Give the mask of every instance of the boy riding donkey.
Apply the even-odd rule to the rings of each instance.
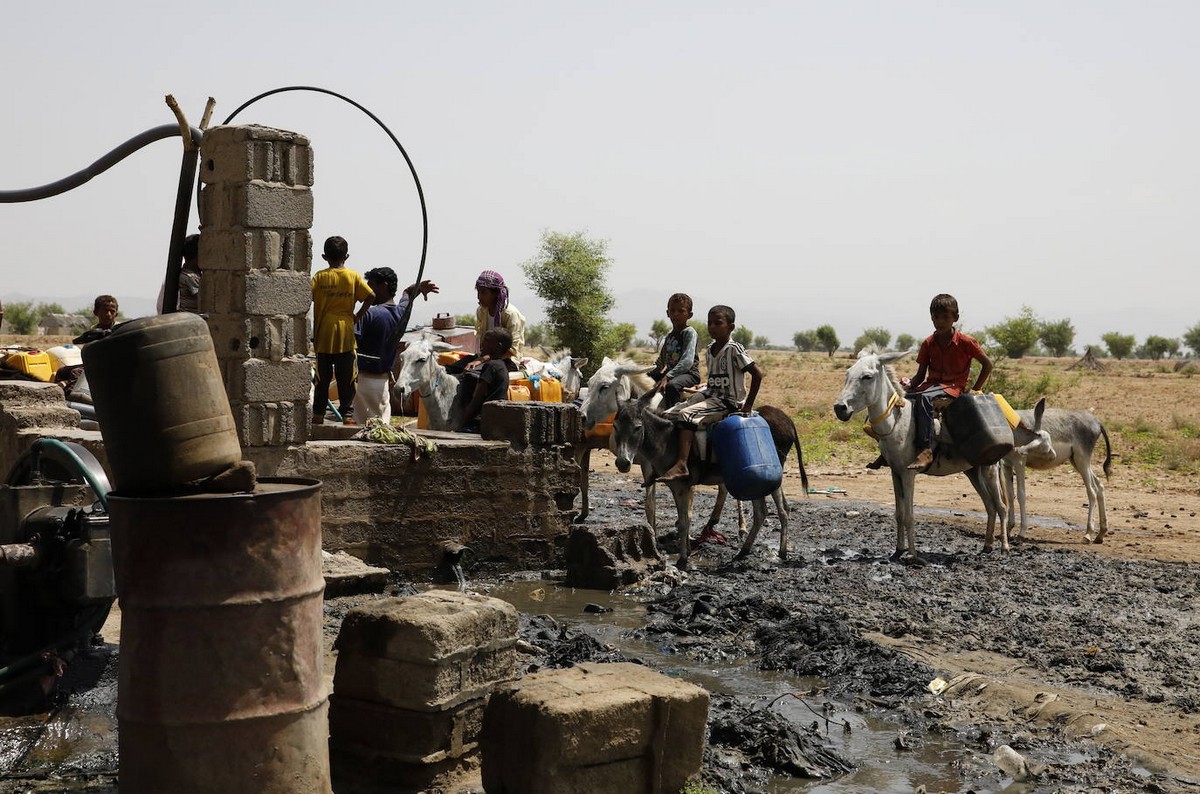
[[[925,470],[933,463],[934,413],[944,409],[966,389],[972,361],[980,361],[980,370],[971,391],[981,391],[993,369],[993,364],[976,339],[955,329],[959,316],[957,300],[951,294],[937,294],[932,300],[929,311],[935,332],[923,341],[917,355],[918,371],[906,387],[906,398],[913,402],[917,427],[915,443],[917,451],[915,459],[907,465],[908,469]],[[879,468],[887,462],[881,456],[867,468]]]
[[[713,342],[706,350],[707,382],[705,388],[665,412],[666,416],[673,419],[679,431],[676,461],[657,481],[666,482],[689,477],[688,461],[696,431],[704,427],[715,423],[736,412],[750,415],[764,376],[762,370],[742,345],[731,339],[736,317],[734,310],[727,306],[717,304],[708,311],[707,327]],[[706,530],[700,539],[723,543],[725,538],[714,530]],[[744,374],[750,374],[750,386],[746,387]]]

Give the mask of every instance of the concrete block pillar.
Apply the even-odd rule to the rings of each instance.
[[[312,254],[313,158],[308,139],[296,133],[254,125],[211,128],[205,134],[201,145],[200,264],[202,275],[199,309],[206,314],[242,447],[268,447],[302,443],[307,439],[310,391],[309,350],[306,319],[311,300],[310,277]]]

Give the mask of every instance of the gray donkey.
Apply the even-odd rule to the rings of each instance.
[[[1013,504],[1014,476],[1016,481],[1016,496],[1020,514],[1020,528],[1016,536],[1022,537],[1027,525],[1025,478],[1025,469],[1048,470],[1069,461],[1082,478],[1088,498],[1088,512],[1085,539],[1096,544],[1102,543],[1107,531],[1107,519],[1103,484],[1091,467],[1092,458],[1097,441],[1103,436],[1106,448],[1106,456],[1102,468],[1106,477],[1110,477],[1112,456],[1108,434],[1100,422],[1090,411],[1052,408],[1045,410],[1041,418],[1041,430],[1049,434],[1051,449],[1034,446],[1014,449],[1002,462],[1006,498],[1010,508],[1007,519],[1007,528],[1011,530],[1015,524],[1015,511],[1010,509]],[[1018,414],[1024,422],[1033,423],[1034,410],[1019,410]],[[1094,519],[1098,508],[1100,529],[1097,535]]]

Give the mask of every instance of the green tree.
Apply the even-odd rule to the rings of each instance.
[[[832,357],[840,343],[835,330],[832,326],[827,324],[819,327],[814,331],[818,344],[818,349],[826,351],[829,357]]]
[[[33,303],[26,301],[5,303],[5,320],[11,334],[27,335],[34,332],[39,315],[35,315]]]
[[[891,339],[891,333],[886,329],[878,327],[865,329],[861,335],[856,339],[853,346],[856,352],[873,344],[881,350],[886,350]]]
[[[671,331],[671,325],[665,320],[659,318],[654,321],[651,326],[649,331],[649,335],[656,350],[661,345],[662,341]]]
[[[905,333],[897,335],[895,342],[896,349],[902,351],[912,349],[916,344],[916,340],[912,335]]]
[[[1102,335],[1101,338],[1111,356],[1120,360],[1130,355],[1134,348],[1136,343],[1134,336],[1121,334],[1117,332],[1109,332]]]
[[[799,352],[810,352],[818,349],[818,342],[815,331],[809,330],[805,331],[796,331],[793,337],[793,343]]]
[[[756,335],[753,339],[753,347],[756,349],[766,349],[770,347],[770,342],[768,338],[762,335]]]
[[[1176,350],[1178,347],[1178,340],[1155,335],[1149,335],[1142,347],[1141,351],[1145,357],[1154,360],[1159,360],[1165,355],[1169,355],[1172,348],[1172,342]]]
[[[1183,343],[1191,350],[1193,355],[1200,355],[1200,323],[1198,323],[1184,333],[1182,339]]]
[[[526,345],[531,348],[540,347],[544,347],[551,348],[557,345],[552,329],[544,322],[526,326],[525,335]]]
[[[1034,347],[1039,337],[1040,323],[1029,306],[1023,306],[1019,316],[1006,318],[1001,323],[986,328],[985,332],[1002,348],[1007,356],[1014,359],[1020,359]]]
[[[712,339],[707,327],[707,323],[699,320],[689,320],[687,324],[697,332],[697,348],[702,352],[702,348],[706,347],[712,343]]]
[[[34,303],[30,301],[21,301],[5,304],[5,319],[8,325],[10,333],[24,335],[35,334],[42,318],[49,314],[65,314],[66,312],[59,303]],[[86,311],[87,316],[91,316],[91,308]]]
[[[462,314],[455,315],[455,321],[456,325],[466,327],[474,327],[476,321],[476,317],[475,313],[466,313]]]
[[[560,342],[578,356],[586,356],[589,360],[583,376],[588,377],[599,367],[604,357],[615,352],[619,339],[607,315],[613,307],[614,300],[606,284],[606,276],[611,263],[606,253],[607,241],[588,239],[582,231],[569,234],[545,231],[542,236],[538,253],[521,266],[537,295],[543,299],[548,323]]]
[[[609,342],[614,349],[623,351],[628,349],[633,343],[634,338],[636,334],[636,326],[631,323],[619,323],[611,326],[608,332]]]
[[[1039,339],[1046,348],[1053,356],[1062,357],[1070,354],[1075,335],[1075,330],[1070,320],[1066,318],[1055,322],[1045,322],[1041,324],[1039,331]]]
[[[731,335],[733,340],[744,347],[749,347],[752,343],[754,334],[748,327],[742,326],[737,326]]]

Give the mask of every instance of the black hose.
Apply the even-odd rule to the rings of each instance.
[[[0,203],[18,203],[38,200],[58,195],[81,185],[107,170],[120,161],[149,144],[163,139],[181,135],[179,124],[160,125],[130,139],[106,154],[87,167],[60,180],[37,187],[20,190],[10,190],[0,191]],[[194,143],[198,143],[202,135],[198,129],[190,128]]]
[[[87,167],[63,179],[38,187],[20,190],[0,191],[0,203],[13,203],[33,201],[55,196],[80,186],[140,149],[158,140],[182,135],[180,124],[157,126],[138,135],[115,148]],[[185,145],[177,193],[174,220],[168,251],[166,275],[164,279],[164,312],[176,311],[178,296],[178,282],[183,245],[189,214],[188,203],[192,184],[196,177],[198,150],[203,132],[190,126],[191,145]]]
[[[280,93],[295,91],[308,91],[325,94],[342,100],[354,106],[368,116],[386,133],[403,156],[413,178],[418,195],[422,215],[423,235],[421,253],[418,272],[415,283],[419,284],[423,278],[427,252],[428,238],[428,220],[426,203],[422,187],[413,162],[404,148],[392,131],[371,111],[357,102],[343,95],[328,89],[310,86],[288,86],[267,91],[252,98],[235,109],[222,123],[228,125],[242,110],[261,99]],[[399,323],[402,332],[406,330],[416,296],[412,296]]]

